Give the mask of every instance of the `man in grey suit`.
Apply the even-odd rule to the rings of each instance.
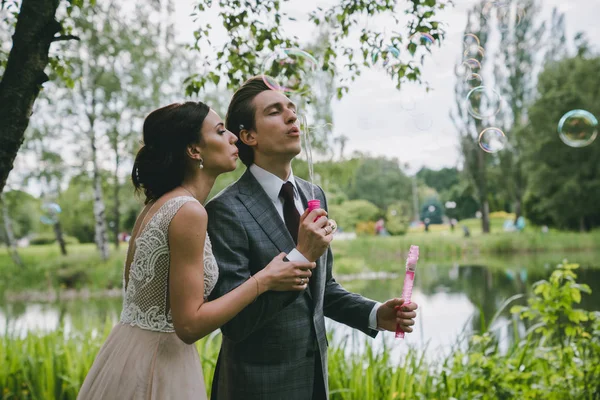
[[[323,190],[315,186],[315,197],[321,201],[322,209],[307,213],[307,201],[311,192],[310,183],[293,176],[290,162],[301,150],[295,105],[284,95],[269,88],[259,76],[246,81],[233,97],[226,116],[226,128],[238,136],[239,157],[248,168],[240,179],[220,193],[206,205],[209,219],[208,230],[220,272],[219,280],[210,298],[222,296],[241,284],[269,263],[278,253],[285,252],[290,261],[302,260],[317,261],[305,292],[266,292],[222,328],[223,340],[214,375],[211,398],[215,400],[287,400],[328,399],[327,346],[325,316],[375,337],[379,330],[394,331],[398,322],[405,332],[411,332],[417,306],[413,303],[405,305],[397,298],[381,304],[345,290],[332,276],[333,257],[329,244],[332,238],[332,229],[326,217],[327,203]]]

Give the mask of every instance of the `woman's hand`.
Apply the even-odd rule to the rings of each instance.
[[[313,273],[310,271],[316,267],[316,262],[298,262],[284,261],[285,253],[279,253],[265,268],[253,276],[259,283],[259,294],[269,290],[278,291],[291,291],[295,290],[300,291],[306,289],[309,279]]]

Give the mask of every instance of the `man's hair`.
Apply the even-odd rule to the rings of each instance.
[[[226,128],[237,136],[239,140],[236,143],[239,150],[239,157],[246,166],[250,166],[254,161],[254,150],[249,146],[242,142],[239,134],[242,129],[250,130],[256,128],[255,123],[255,116],[256,108],[253,101],[256,96],[266,90],[272,90],[265,83],[262,75],[249,78],[234,94],[229,105],[227,113],[225,118],[226,122]]]

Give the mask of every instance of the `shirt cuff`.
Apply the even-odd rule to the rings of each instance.
[[[369,328],[373,330],[382,331],[384,329],[380,329],[377,325],[377,312],[382,303],[376,302],[375,306],[373,308],[370,313],[369,318]]]
[[[294,249],[290,251],[290,252],[286,257],[288,261],[294,262],[308,262],[308,258],[307,260],[295,247]]]

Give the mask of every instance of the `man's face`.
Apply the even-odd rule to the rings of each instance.
[[[289,156],[290,160],[300,153],[301,149],[300,134],[297,123],[296,106],[284,95],[278,92],[271,90],[267,90],[262,92],[254,98],[253,103],[255,107],[255,129],[252,133],[256,140],[254,148],[256,154],[261,154],[268,157],[279,156]]]

